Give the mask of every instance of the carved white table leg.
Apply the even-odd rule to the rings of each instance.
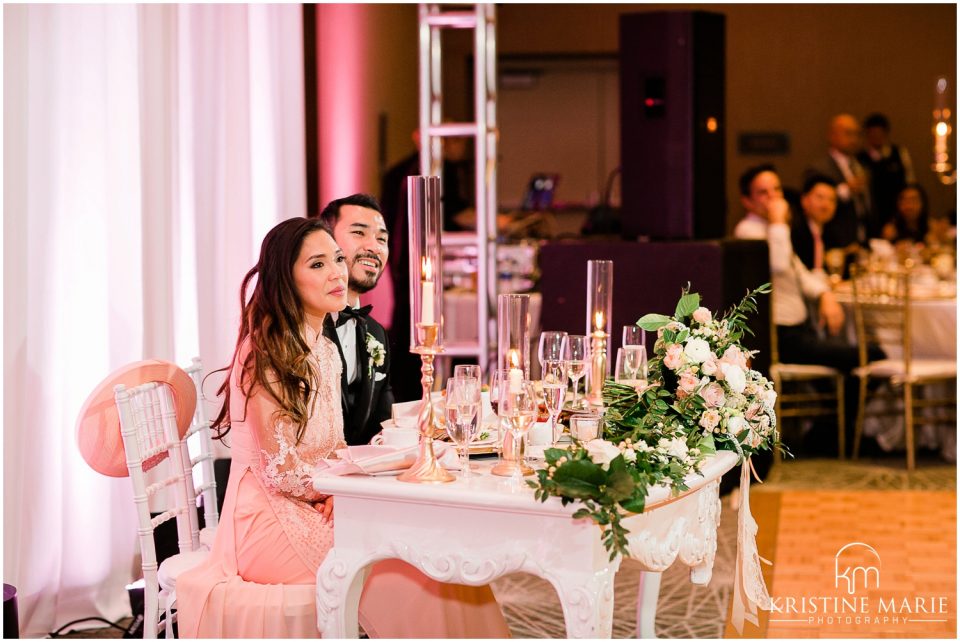
[[[638,585],[638,596],[636,616],[636,637],[643,639],[653,639],[657,637],[655,633],[655,619],[662,575],[660,572],[642,571]]]
[[[567,636],[573,639],[596,638],[610,638],[612,633],[613,599],[614,579],[619,566],[619,558],[612,563],[610,568],[589,575],[578,573],[550,574],[548,578],[558,593],[564,614]]]
[[[359,555],[355,555],[333,548],[329,552],[317,572],[317,596],[316,600],[318,629],[323,637],[338,639],[359,637],[358,612],[360,598],[364,582],[369,572],[369,565],[363,565]]]

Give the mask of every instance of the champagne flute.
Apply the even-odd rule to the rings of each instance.
[[[495,446],[499,460],[502,456],[503,439],[505,432],[503,425],[504,424],[499,411],[500,400],[502,395],[503,388],[508,379],[509,369],[494,369],[491,374],[490,385],[490,401],[493,412],[496,417],[496,422],[497,436]]]
[[[461,463],[461,478],[465,479],[471,476],[469,461],[468,448],[476,433],[476,425],[474,421],[479,411],[480,403],[480,386],[479,379],[473,378],[450,378],[447,383],[445,408],[447,433],[456,446]]]
[[[541,333],[538,353],[541,369],[545,368],[546,361],[558,361],[562,359],[562,351],[563,341],[567,334],[566,332],[558,331],[545,331]]]
[[[563,341],[562,353],[566,366],[567,375],[573,383],[574,389],[572,407],[579,408],[579,380],[585,375],[588,356],[588,337],[581,335],[568,335]]]
[[[632,386],[640,393],[647,385],[647,357],[645,347],[641,346],[625,346],[618,349],[615,373],[615,380],[619,383]]]
[[[479,382],[482,381],[481,369],[479,365],[471,364],[463,364],[454,366],[454,372],[453,374],[455,379],[467,379],[471,378],[475,379]],[[474,421],[474,428],[475,432],[479,432],[480,426],[482,422],[482,417],[484,413],[482,398],[481,396],[481,406],[476,415]],[[482,396],[482,388],[481,393]]]
[[[567,388],[565,367],[563,360],[546,360],[543,366],[542,386],[545,405],[550,416],[552,443],[556,444],[559,439],[557,420],[564,402]]]
[[[532,382],[522,380],[522,372],[518,369],[512,369],[507,377],[507,383],[501,387],[500,411],[510,427],[514,457],[513,477],[519,485],[522,484],[525,466],[525,455],[522,444],[528,430],[535,423],[538,413],[536,393]]]

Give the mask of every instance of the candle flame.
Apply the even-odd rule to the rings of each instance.
[[[598,330],[603,330],[605,326],[604,323],[604,314],[602,310],[595,311],[595,328]]]
[[[422,280],[429,281],[433,281],[433,274],[432,263],[430,257],[422,257],[421,264],[421,268]]]
[[[507,358],[508,366],[512,369],[514,368],[519,369],[521,364],[520,363],[520,356],[519,352],[515,349],[510,349],[507,354]]]

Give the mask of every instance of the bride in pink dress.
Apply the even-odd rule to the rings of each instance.
[[[226,399],[214,426],[222,437],[227,435],[232,451],[231,470],[217,533],[209,559],[199,567],[181,575],[176,588],[181,638],[318,638],[315,605],[316,572],[333,543],[334,498],[316,493],[311,486],[312,466],[345,445],[340,400],[340,356],[334,344],[321,335],[324,316],[346,307],[347,269],[343,254],[318,220],[297,218],[276,225],[264,239],[258,264],[248,272],[241,287],[242,323],[230,375],[220,391]],[[374,567],[360,600],[360,623],[372,637],[508,637],[507,627],[489,588],[438,584],[399,561],[385,561]],[[247,303],[247,288],[256,275],[257,282]]]

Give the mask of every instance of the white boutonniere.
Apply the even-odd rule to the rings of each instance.
[[[369,357],[369,370],[370,376],[372,376],[374,368],[382,366],[385,361],[385,346],[375,338],[371,333],[367,333],[366,338],[366,347]]]

